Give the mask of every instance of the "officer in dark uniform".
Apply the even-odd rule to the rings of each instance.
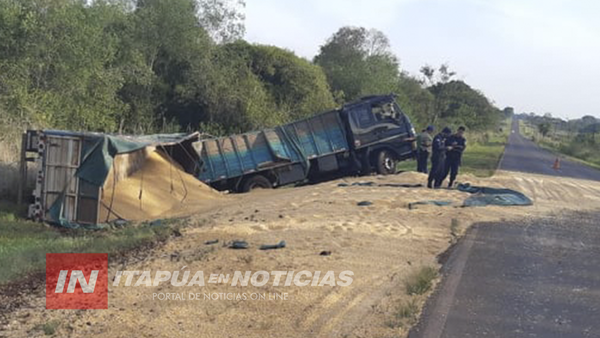
[[[466,140],[464,136],[465,129],[466,128],[462,126],[458,128],[457,133],[447,138],[446,142],[446,146],[452,148],[447,153],[445,165],[444,175],[442,181],[447,177],[448,173],[450,174],[450,179],[448,187],[451,188],[455,182],[461,163],[463,153],[466,148]]]
[[[428,181],[428,188],[439,188],[441,185],[444,178],[445,172],[445,164],[446,152],[451,149],[446,144],[446,140],[452,133],[449,127],[445,127],[439,134],[437,134],[433,140],[432,147],[432,154],[431,159],[432,165],[431,170],[429,174]]]

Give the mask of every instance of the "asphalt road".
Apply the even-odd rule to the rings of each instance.
[[[520,134],[518,120],[513,120],[512,130],[509,137],[509,141],[499,167],[502,170],[532,173],[539,174],[568,177],[600,181],[600,171],[580,163],[564,159],[560,159],[560,169],[557,170],[553,168],[557,156],[549,151],[541,148],[533,142]]]
[[[525,220],[519,223],[478,224],[471,228],[466,235],[449,253],[442,269],[443,278],[435,293],[428,301],[419,322],[410,332],[409,338],[461,338],[478,337],[543,338],[600,337],[600,212]],[[517,171],[596,180],[600,180],[600,172],[580,164],[562,160],[559,172],[551,168],[556,157],[519,134],[518,126],[515,122],[505,153],[500,165],[502,170]]]
[[[521,224],[481,224],[474,227],[454,250],[443,269],[444,279],[434,296],[427,303],[420,322],[411,332],[408,338],[467,338],[472,337],[543,338],[600,337],[600,232],[598,228],[600,218],[598,214],[573,215],[565,219],[557,218],[530,220]]]

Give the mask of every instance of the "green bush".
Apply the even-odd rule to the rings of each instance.
[[[405,282],[406,293],[409,295],[421,295],[427,292],[431,289],[434,280],[438,275],[437,269],[430,267],[422,267],[417,271],[409,276]]]

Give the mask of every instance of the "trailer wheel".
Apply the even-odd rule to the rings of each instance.
[[[265,177],[261,175],[254,175],[245,180],[242,186],[242,192],[249,192],[255,189],[271,189],[272,185],[270,181]]]
[[[386,150],[382,150],[377,154],[375,166],[379,174],[384,175],[391,175],[396,174],[397,170],[396,171],[397,162],[396,158],[391,152]]]

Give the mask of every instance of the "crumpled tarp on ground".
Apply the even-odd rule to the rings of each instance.
[[[510,189],[506,189],[472,186],[468,184],[458,184],[458,191],[467,192],[474,195],[464,201],[463,206],[468,207],[493,205],[504,206],[528,206],[533,205],[533,201],[525,195],[519,192]]]

